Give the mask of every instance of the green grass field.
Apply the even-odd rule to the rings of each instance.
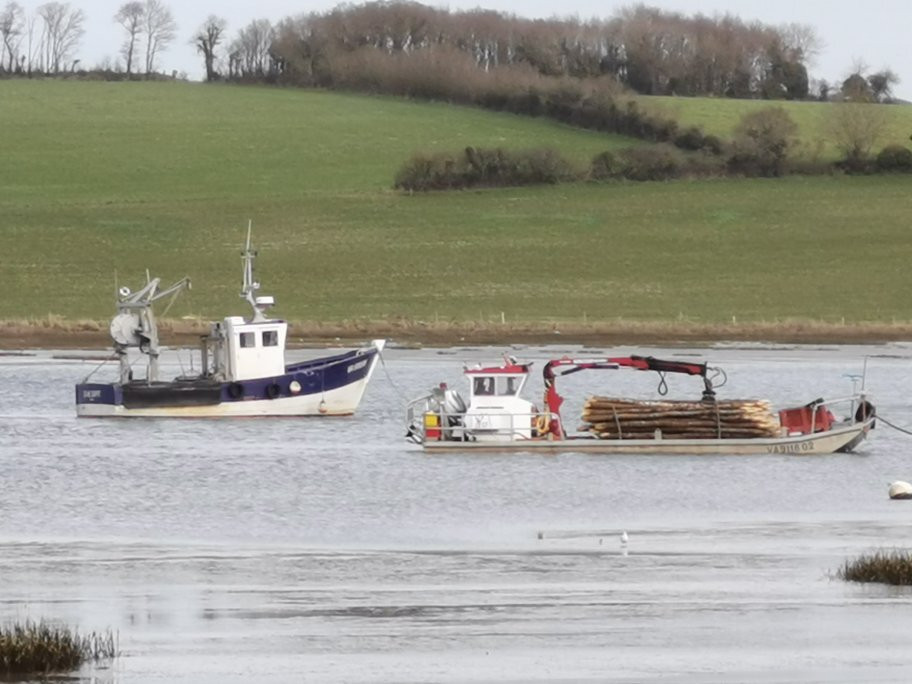
[[[533,321],[630,320],[716,322],[800,319],[854,322],[912,320],[912,298],[907,297],[912,177],[829,177],[600,185],[588,184],[405,196],[390,189],[396,169],[413,151],[500,145],[514,148],[549,145],[582,164],[596,153],[631,141],[536,120],[438,104],[296,90],[173,83],[0,82],[0,289],[0,319],[56,317],[104,319],[112,313],[114,284],[139,286],[146,269],[168,281],[189,274],[195,285],[168,314],[210,317],[247,313],[238,296],[241,246],[248,219],[253,220],[263,292],[277,295],[277,314],[298,321],[337,321],[357,319],[486,320]]]
[[[672,97],[639,97],[638,99],[649,109],[669,115],[684,125],[701,125],[706,132],[714,134],[724,139],[730,139],[741,117],[748,112],[773,106],[784,108],[797,125],[804,155],[818,151],[822,160],[835,160],[839,158],[839,153],[833,142],[830,121],[834,104],[818,102],[802,102]],[[889,144],[912,146],[912,105],[883,105],[867,104],[858,106],[870,109],[884,118],[884,127],[873,153]]]

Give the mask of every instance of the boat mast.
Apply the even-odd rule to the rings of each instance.
[[[253,310],[252,322],[260,322],[268,320],[264,314],[264,310],[274,303],[273,297],[257,297],[256,293],[260,287],[260,283],[254,279],[254,269],[253,265],[258,253],[251,247],[252,220],[248,224],[248,230],[245,248],[241,253],[242,259],[242,289],[240,296],[250,304]]]

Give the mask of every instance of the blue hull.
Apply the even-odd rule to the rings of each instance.
[[[75,385],[77,412],[81,415],[114,415],[113,411],[103,411],[107,406],[127,413],[132,410],[148,411],[188,409],[241,404],[253,415],[270,415],[269,405],[282,406],[275,415],[296,414],[286,406],[293,400],[296,405],[317,404],[323,396],[344,393],[346,387],[366,383],[379,356],[379,348],[372,346],[339,354],[287,365],[283,375],[221,383],[199,378],[149,384],[143,381],[125,384],[117,383],[87,383]],[[356,403],[347,410],[337,410],[336,413],[351,413],[357,407]],[[240,414],[228,408],[225,415]],[[255,402],[260,405],[255,408],[250,403]]]

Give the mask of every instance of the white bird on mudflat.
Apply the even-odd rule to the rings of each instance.
[[[626,531],[622,531],[622,532],[620,536],[621,545],[625,547],[628,543],[629,539],[628,535]]]

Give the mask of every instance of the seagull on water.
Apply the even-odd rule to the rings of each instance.
[[[626,531],[622,531],[621,535],[620,536],[620,541],[622,546],[626,546],[628,543],[629,539],[628,535]]]

